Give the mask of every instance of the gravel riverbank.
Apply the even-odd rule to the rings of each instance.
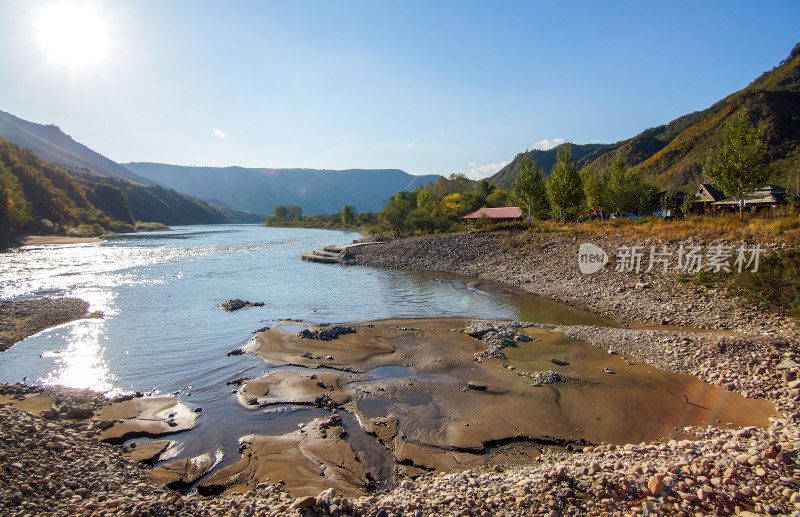
[[[315,497],[292,499],[278,486],[266,481],[247,494],[210,499],[176,494],[157,485],[147,475],[147,469],[121,455],[118,448],[96,442],[94,422],[68,419],[46,420],[11,407],[0,407],[0,512],[12,515],[356,515],[371,516],[412,515],[466,515],[477,516],[548,515],[800,515],[800,391],[797,330],[792,320],[739,303],[734,299],[677,282],[674,274],[601,272],[582,276],[577,265],[578,239],[558,235],[476,234],[439,236],[362,247],[353,251],[346,263],[391,268],[449,272],[504,283],[624,321],[743,331],[735,334],[701,333],[662,327],[656,330],[570,326],[562,328],[566,335],[667,371],[689,374],[752,398],[767,398],[779,410],[768,428],[727,429],[721,427],[677,428],[662,443],[590,446],[578,451],[544,448],[542,456],[522,466],[497,466],[461,472],[431,473],[405,480],[388,492],[350,500],[327,490]],[[714,408],[691,407],[689,398],[679,411],[710,411]],[[597,244],[608,251],[623,244],[610,239]],[[509,323],[473,322],[485,327],[508,328]]]
[[[648,271],[650,247],[655,245],[658,252],[663,244],[655,237],[649,241],[629,242],[618,236],[607,236],[602,239],[573,237],[559,233],[528,233],[516,231],[442,235],[396,240],[380,244],[353,248],[341,263],[395,269],[446,272],[497,282],[518,288],[525,292],[544,296],[609,317],[628,322],[715,329],[733,329],[760,334],[797,338],[800,334],[794,320],[758,307],[744,305],[721,290],[708,290],[681,280],[680,270],[676,272],[678,243],[670,244],[669,271],[662,273],[660,264]],[[608,254],[610,265],[595,274],[581,274],[578,262],[578,250],[583,243],[594,243]],[[643,246],[640,273],[615,270],[615,251],[624,246]],[[717,244],[695,239],[688,239],[680,243],[686,247],[698,246],[703,254],[711,253]],[[754,243],[725,243],[735,249],[741,246],[752,248]],[[736,256],[735,252],[729,261],[732,267]],[[764,248],[763,253],[769,252],[773,248]]]
[[[39,299],[14,301],[0,301],[0,352],[4,351],[20,340],[48,328],[84,317],[103,317],[98,313],[88,314],[89,303],[83,300],[75,298],[43,298]]]

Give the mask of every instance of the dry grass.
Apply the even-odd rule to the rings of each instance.
[[[737,215],[732,214],[711,217],[695,216],[684,219],[667,220],[659,218],[646,218],[638,220],[619,219],[605,222],[597,221],[562,224],[556,221],[533,221],[526,224],[527,231],[538,233],[560,233],[571,237],[582,236],[613,236],[633,241],[655,238],[665,242],[674,242],[693,237],[709,241],[738,241],[757,242],[763,244],[786,244],[790,246],[800,246],[800,216],[766,217],[747,217],[741,222]]]

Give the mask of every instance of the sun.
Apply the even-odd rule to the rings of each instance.
[[[110,43],[109,24],[91,3],[69,0],[63,0],[40,9],[36,22],[38,40],[49,61],[54,64],[75,69],[83,68],[97,64],[107,55]]]

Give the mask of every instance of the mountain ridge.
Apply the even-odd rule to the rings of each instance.
[[[10,246],[16,233],[62,233],[70,231],[98,233],[132,231],[137,222],[155,222],[169,225],[184,224],[212,224],[263,221],[263,216],[210,205],[162,186],[135,184],[122,179],[106,177],[88,172],[71,171],[42,159],[31,149],[22,147],[0,137],[0,248]]]
[[[703,110],[692,112],[677,118],[666,124],[646,129],[632,138],[609,144],[572,144],[572,151],[579,166],[605,167],[619,156],[640,176],[660,186],[683,185],[700,177],[705,156],[720,144],[723,129],[731,118],[744,109],[753,124],[763,122],[766,126],[769,156],[775,167],[777,181],[781,181],[792,170],[800,165],[800,44],[796,44],[787,58],[770,70],[756,78],[747,86],[725,97]],[[510,188],[517,173],[519,154],[511,162],[488,180],[500,188]],[[547,151],[533,150],[533,155],[549,173],[558,147]]]
[[[21,147],[33,149],[38,157],[46,162],[50,162],[68,169],[80,170],[98,175],[124,180],[135,184],[150,185],[152,182],[136,174],[85,145],[78,142],[55,125],[46,125],[28,121],[6,112],[0,110],[0,137]]]
[[[301,207],[304,213],[317,215],[337,213],[344,203],[353,206],[361,212],[380,211],[386,200],[400,190],[409,190],[439,179],[439,175],[415,176],[399,169],[346,169],[342,170],[297,168],[250,168],[237,166],[221,167],[186,166],[147,162],[131,162],[123,165],[128,169],[151,180],[202,199],[215,199],[227,206],[249,211],[271,214],[276,205],[296,205]]]

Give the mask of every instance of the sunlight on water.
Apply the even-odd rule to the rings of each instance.
[[[110,373],[108,364],[104,357],[105,348],[102,344],[104,321],[87,321],[77,325],[73,325],[69,333],[69,338],[64,348],[50,351],[42,354],[42,358],[54,359],[53,368],[41,382],[48,385],[60,385],[78,388],[86,388],[111,395],[119,394],[119,391],[114,389],[115,376]]]
[[[79,289],[71,292],[70,295],[77,297],[89,302],[91,312],[97,311],[102,312],[105,318],[107,318],[119,315],[119,310],[114,303],[115,296],[115,292],[111,290],[91,289]]]
[[[230,252],[229,248],[217,246],[158,247],[146,246],[123,246],[121,241],[106,243],[67,245],[29,246],[6,254],[0,262],[0,299],[12,299],[36,293],[71,294],[79,287],[102,287],[111,288],[121,285],[149,284],[155,280],[132,274],[120,274],[120,272],[143,266],[148,266],[180,260],[197,260],[205,256]],[[250,252],[264,247],[263,242],[261,246],[250,246]]]

